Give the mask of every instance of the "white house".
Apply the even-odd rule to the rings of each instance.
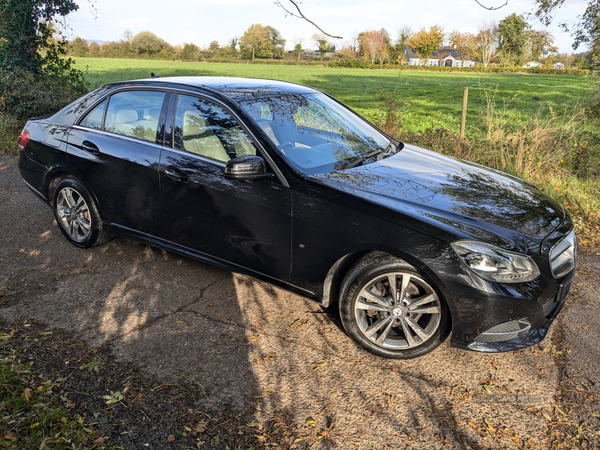
[[[405,55],[407,59],[407,64],[417,66],[422,65],[429,66],[452,67],[471,67],[478,64],[470,59],[466,59],[463,61],[454,48],[449,46],[441,47],[438,51],[434,52],[430,58],[425,61],[420,60],[418,56],[410,46],[405,46]]]
[[[542,66],[542,64],[538,62],[532,61],[529,62],[522,66],[524,68],[541,68]]]
[[[553,64],[552,68],[555,69],[564,70],[565,68],[564,64],[560,62],[557,62]]]

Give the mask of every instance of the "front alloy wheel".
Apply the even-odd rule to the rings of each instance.
[[[397,350],[415,348],[429,340],[438,329],[440,324],[442,311],[439,299],[436,293],[422,278],[407,272],[394,272],[382,275],[371,280],[362,287],[354,304],[354,315],[360,331],[365,337],[375,344],[384,348]]]
[[[372,353],[391,358],[411,358],[420,356],[431,351],[441,344],[448,334],[448,312],[445,304],[431,284],[409,264],[388,254],[380,253],[373,253],[357,263],[347,276],[342,289],[342,296],[340,300],[340,314],[346,331],[358,344]]]

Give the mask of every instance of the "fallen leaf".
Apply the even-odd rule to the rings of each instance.
[[[68,401],[67,400],[66,407],[70,409],[75,407],[75,403],[71,402],[72,401]]]
[[[105,442],[106,438],[102,437],[98,437],[94,442],[95,442],[95,444],[99,445],[103,445]]]
[[[493,433],[497,432],[496,431],[489,423],[485,418],[483,419],[485,424],[489,430]]]
[[[25,397],[26,401],[29,401],[32,397],[32,390],[29,388],[25,388],[23,396]]]
[[[175,440],[175,436],[174,435],[170,435],[169,437],[168,435],[167,441],[169,442],[173,442]]]
[[[203,422],[200,422],[196,425],[195,430],[198,433],[203,433],[207,428],[207,424]]]

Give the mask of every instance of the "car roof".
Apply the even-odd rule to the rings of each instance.
[[[216,92],[223,96],[240,101],[247,97],[252,98],[285,94],[303,94],[318,93],[320,91],[298,84],[276,80],[252,78],[230,77],[190,76],[181,76],[179,77],[163,77],[151,79],[147,79],[133,80],[129,82],[123,82],[123,84],[132,83],[137,84],[170,85],[174,84],[200,88]]]

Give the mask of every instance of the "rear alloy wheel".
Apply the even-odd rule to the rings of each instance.
[[[77,180],[73,178],[65,178],[58,182],[54,190],[53,206],[56,219],[60,229],[64,236],[73,244],[79,247],[86,248],[101,244],[109,240],[109,235],[103,230],[101,220],[96,206],[86,188]]]
[[[383,253],[375,253],[368,256],[351,270],[344,283],[340,303],[340,314],[346,331],[357,343],[367,350],[378,355],[390,358],[413,358],[430,352],[442,343],[448,334],[448,314],[446,305],[429,282],[410,265],[403,261]]]

